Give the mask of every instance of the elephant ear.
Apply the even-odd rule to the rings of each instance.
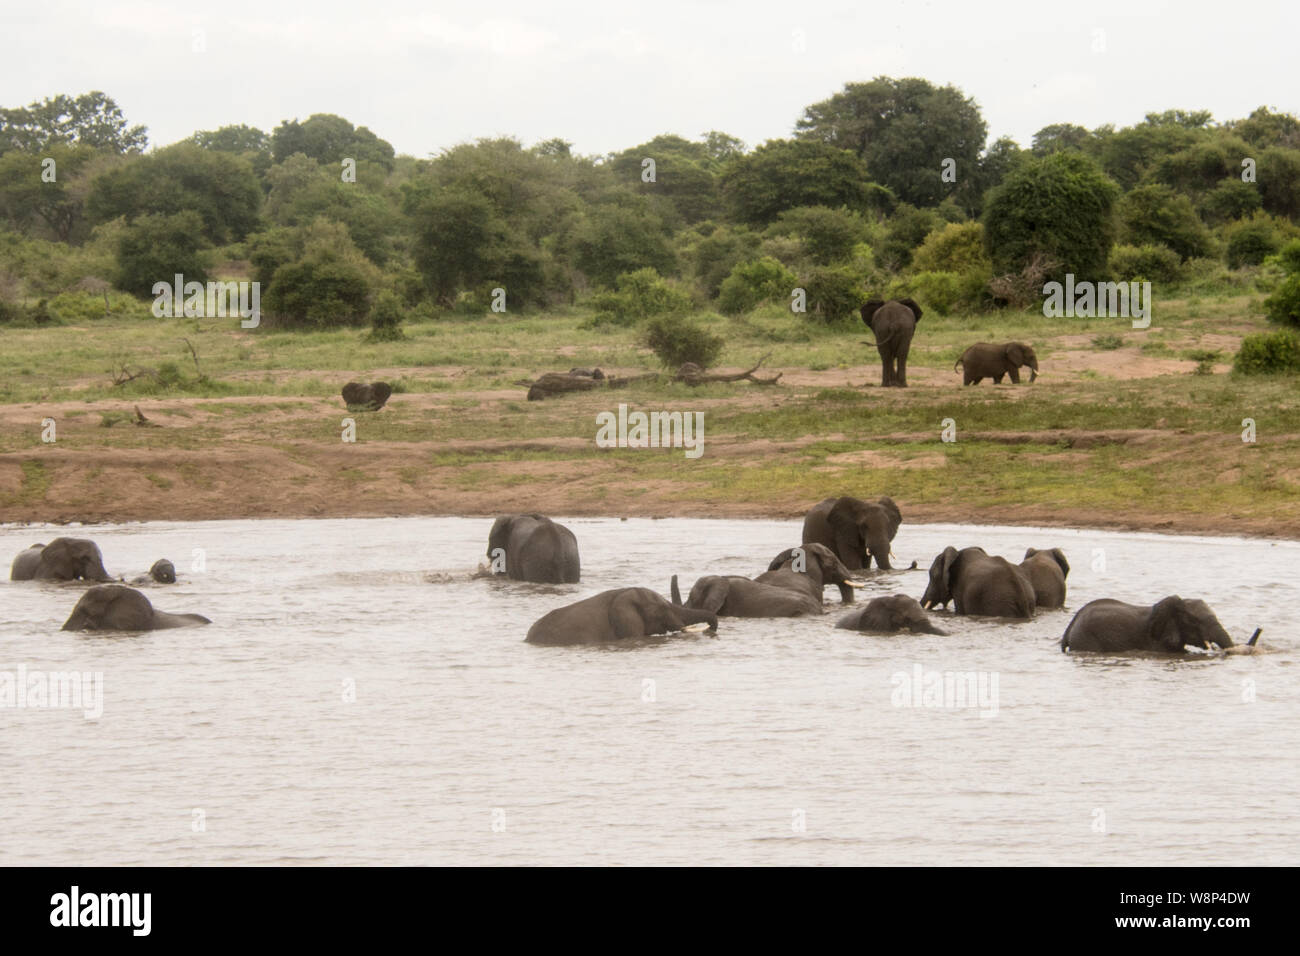
[[[857,569],[862,562],[862,555],[864,544],[857,522],[857,503],[853,499],[843,498],[827,514],[827,522],[833,532],[835,543],[835,553],[840,559],[849,561],[852,569]]]
[[[949,546],[933,562],[929,572],[929,585],[926,592],[927,606],[944,606],[952,600],[950,578],[958,553],[954,547]]]
[[[1179,595],[1173,595],[1163,599],[1154,606],[1150,619],[1149,634],[1152,645],[1158,648],[1173,652],[1181,652],[1184,644],[1182,634],[1188,614],[1184,600]]]
[[[1015,365],[1020,366],[1028,364],[1026,358],[1024,351],[1024,347],[1019,343],[1010,343],[1004,348],[1004,353],[1009,361]]]
[[[884,300],[872,299],[861,306],[860,313],[865,324],[870,327],[872,318],[875,312],[881,308],[884,304]]]
[[[896,535],[901,523],[901,513],[894,500],[886,495],[880,498],[878,503],[884,508],[888,516],[889,536],[891,542]]]
[[[1053,548],[1049,553],[1060,567],[1064,577],[1068,577],[1070,568],[1063,551],[1059,548]]]
[[[708,582],[702,592],[697,596],[694,588],[690,597],[690,606],[695,609],[705,611],[716,615],[725,603],[728,595],[730,584],[726,577],[718,576]]]
[[[497,549],[508,550],[507,546],[511,527],[516,516],[503,516],[496,519],[489,534],[487,554],[489,558],[493,558],[493,552]]]
[[[792,560],[794,548],[788,548],[783,551],[773,558],[766,570],[773,571],[780,569],[783,565]]]
[[[942,580],[945,596],[951,597],[953,590],[953,582],[959,570],[960,558],[960,552],[954,547],[950,546],[945,549],[943,555]]]
[[[898,301],[914,313],[915,321],[919,322],[923,314],[922,310],[918,304],[911,298],[904,298],[896,301]]]

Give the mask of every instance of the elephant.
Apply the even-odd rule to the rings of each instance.
[[[901,513],[892,499],[886,496],[872,502],[850,497],[828,498],[811,508],[804,519],[803,542],[822,544],[830,549],[850,571],[869,568],[874,557],[878,568],[890,570],[890,545],[901,523]]]
[[[754,579],[737,576],[703,576],[692,587],[684,606],[730,617],[792,617],[823,612],[823,587],[828,583],[839,585],[845,603],[852,603],[852,588],[863,583],[850,580],[849,572],[828,549],[820,545],[804,545],[802,559],[794,556],[794,549],[786,549],[771,562],[768,570]],[[671,578],[671,592],[674,605],[682,605],[677,576]]]
[[[1225,650],[1234,647],[1233,642],[1211,609],[1201,600],[1170,595],[1151,606],[1134,605],[1111,599],[1093,600],[1080,609],[1067,627],[1061,639],[1061,651],[1108,651],[1143,650],[1182,653],[1186,646],[1207,649],[1213,643]]]
[[[130,580],[132,585],[155,583],[171,584],[176,582],[175,566],[168,559],[160,559],[151,566],[148,575],[139,576]]]
[[[757,576],[755,582],[810,596],[816,602],[819,612],[822,606],[824,587],[832,584],[838,587],[842,603],[849,604],[854,602],[853,589],[864,586],[864,582],[853,579],[851,572],[829,548],[817,543],[806,543],[797,548],[787,548],[771,560],[767,571]]]
[[[15,559],[11,568],[11,580],[82,580],[106,582],[114,580],[104,568],[100,550],[94,542],[88,539],[61,537],[53,540],[47,545],[35,545],[19,554]]]
[[[946,607],[951,599],[957,613],[1014,618],[1031,618],[1036,608],[1034,590],[1028,578],[1020,568],[1001,557],[990,556],[981,547],[968,547],[959,552],[953,547],[947,547],[934,561],[929,572],[929,584],[921,601],[926,610],[939,606]]]
[[[1031,346],[1016,342],[1002,344],[978,343],[967,348],[954,365],[954,372],[960,365],[963,369],[963,385],[978,384],[985,377],[991,378],[996,384],[1001,384],[1003,375],[1009,375],[1012,384],[1019,384],[1019,367],[1024,366],[1031,368],[1030,382],[1035,381],[1038,373],[1036,354]]]
[[[882,364],[882,387],[906,387],[906,364],[912,338],[923,313],[918,304],[910,298],[887,301],[872,299],[861,306],[860,311],[863,321],[873,332]]]
[[[570,530],[542,515],[533,513],[502,516],[496,519],[489,534],[488,551],[494,573],[504,573],[509,579],[541,583],[577,583],[580,579],[580,560],[576,538]],[[504,558],[504,568],[498,569],[499,558]]]
[[[903,630],[940,635],[948,634],[932,623],[919,603],[914,598],[904,595],[890,595],[871,599],[866,605],[843,616],[836,623],[837,628],[872,632],[893,633]]]
[[[718,617],[711,612],[673,605],[652,589],[634,587],[609,590],[549,612],[531,626],[525,639],[529,643],[547,645],[592,644],[690,630],[716,631]]]
[[[392,387],[386,382],[376,382],[368,385],[354,382],[350,382],[342,388],[342,396],[349,410],[364,411],[376,411],[382,408],[392,394]]]
[[[1037,608],[1058,609],[1064,606],[1066,594],[1066,579],[1070,569],[1064,554],[1059,548],[1054,548],[1049,551],[1030,548],[1025,552],[1025,558],[1019,566],[1021,570],[1028,579],[1033,589]]]
[[[570,369],[568,375],[587,378],[602,382],[606,377],[600,368],[590,368],[576,367]]]
[[[66,631],[97,630],[118,630],[139,631],[198,626],[212,623],[208,618],[197,614],[174,614],[156,610],[145,595],[133,588],[118,584],[95,585],[83,594],[62,629]]]

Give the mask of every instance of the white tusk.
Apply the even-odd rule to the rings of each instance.
[[[686,625],[680,629],[685,632],[699,632],[708,630],[709,626],[707,622],[698,622],[698,623]]]
[[[868,586],[869,582],[846,579],[844,583],[851,588],[863,588]]]

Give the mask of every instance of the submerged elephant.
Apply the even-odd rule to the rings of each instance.
[[[147,597],[139,591],[123,585],[95,585],[84,593],[61,630],[68,631],[93,630],[119,630],[140,631],[206,625],[212,621],[199,614],[174,614],[154,609]]]
[[[130,583],[134,585],[153,583],[171,584],[176,582],[175,566],[168,559],[160,559],[151,566],[148,575],[140,576],[132,579]]]
[[[860,609],[856,609],[841,617],[836,624],[837,628],[870,632],[895,633],[906,629],[914,633],[947,634],[932,623],[919,602],[907,595],[890,595],[872,599]]]
[[[826,499],[811,508],[804,519],[803,541],[820,544],[830,549],[850,571],[869,568],[873,557],[880,569],[891,569],[889,558],[891,544],[901,523],[901,513],[892,499],[886,496],[872,502],[846,496]]]
[[[1034,592],[1036,607],[1040,609],[1056,609],[1064,606],[1066,594],[1066,581],[1070,568],[1063,552],[1058,548],[1043,550],[1030,548],[1026,550],[1025,558],[1019,566],[1029,581]]]
[[[110,581],[114,580],[104,568],[100,550],[94,542],[88,539],[60,537],[45,545],[38,544],[18,554],[11,567],[11,580],[64,580]]]
[[[342,396],[349,410],[376,411],[383,407],[392,394],[392,388],[388,383],[378,382],[367,384],[352,382],[344,386],[342,390]]]
[[[754,582],[808,595],[815,601],[819,610],[822,606],[824,587],[834,584],[839,590],[841,602],[846,604],[854,602],[853,589],[865,583],[852,578],[852,573],[829,548],[817,543],[806,543],[797,548],[786,549],[773,558],[767,571],[754,578]]]
[[[1019,368],[1023,366],[1031,369],[1030,382],[1035,381],[1039,370],[1036,355],[1032,347],[1022,343],[1013,342],[1002,344],[978,343],[969,347],[954,365],[954,372],[959,365],[963,370],[963,385],[977,384],[985,377],[991,378],[996,384],[1001,384],[1004,375],[1009,375],[1012,384],[1019,384]]]
[[[953,547],[947,547],[934,561],[929,572],[929,584],[921,601],[925,609],[946,605],[952,600],[956,613],[1015,618],[1030,618],[1036,609],[1034,590],[1023,570],[1001,557],[988,555],[981,547],[968,547],[959,552]]]
[[[906,364],[912,338],[923,313],[918,304],[909,297],[899,300],[884,301],[873,299],[861,306],[860,312],[863,321],[873,332],[882,364],[882,387],[906,387]]]
[[[489,534],[488,551],[494,573],[504,573],[509,579],[541,583],[577,583],[580,579],[580,560],[576,538],[570,530],[546,517],[536,513],[501,516],[495,521]]]
[[[696,580],[683,606],[676,574],[670,579],[673,604],[706,611],[725,617],[792,617],[823,612],[823,589],[826,584],[839,585],[845,604],[852,601],[852,588],[862,583],[851,580],[849,570],[823,545],[807,544],[801,548],[802,555],[795,555],[795,548],[784,551],[771,562],[767,571],[752,579],[741,576],[705,576]]]
[[[1213,612],[1204,601],[1171,595],[1151,606],[1134,605],[1111,599],[1095,600],[1082,607],[1069,624],[1061,639],[1061,651],[1109,651],[1144,650],[1180,653],[1187,647],[1208,649],[1212,643],[1225,650],[1235,645]]]
[[[652,590],[644,588],[621,588],[607,591],[547,613],[530,627],[525,640],[533,644],[562,645],[597,643],[678,632],[686,629],[716,631],[717,617],[712,613],[674,605]]]

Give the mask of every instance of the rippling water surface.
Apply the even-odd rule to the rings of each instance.
[[[977,544],[1019,562],[1026,546],[1064,548],[1072,565],[1068,606],[1020,625],[940,615],[949,636],[870,636],[834,629],[838,608],[818,620],[722,620],[719,632],[605,647],[533,647],[522,642],[529,624],[548,610],[607,588],[642,584],[667,593],[669,575],[754,574],[799,537],[799,521],[561,519],[577,533],[584,563],[580,586],[539,586],[470,578],[485,549],[490,520],[408,518],[139,524],[82,528],[0,528],[0,561],[61,533],[95,538],[113,574],[142,574],[158,556],[174,560],[181,583],[145,589],[159,609],[204,613],[214,625],[113,637],[60,632],[80,585],[0,583],[0,668],[103,672],[103,716],[91,721],[75,710],[0,708],[1,864],[613,864],[1295,864],[1300,840],[1295,804],[1300,726],[1296,663],[1299,543],[1054,530],[904,524],[894,551],[923,570],[876,577],[865,597],[898,591],[921,597],[930,560],[945,546]],[[1149,603],[1169,593],[1205,597],[1237,640],[1262,625],[1266,655],[1174,659],[1062,655],[1056,643],[1074,611],[1097,596]],[[902,706],[901,687],[919,672],[974,671],[997,681],[996,708]],[[194,549],[203,548],[206,570],[193,571]]]

